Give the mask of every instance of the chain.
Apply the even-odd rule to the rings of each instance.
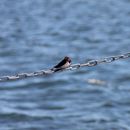
[[[106,63],[110,63],[117,60],[121,59],[125,59],[130,57],[130,52],[122,55],[108,57],[97,60],[92,60],[85,63],[81,63],[73,64],[70,66],[66,68],[62,69],[60,69],[60,71],[71,70],[79,69],[79,68],[87,66],[90,67],[95,66],[99,64]],[[6,76],[0,77],[0,82],[15,80],[21,79],[29,77],[41,76],[46,75],[52,74],[56,72],[56,71],[49,69],[47,70],[42,70],[30,73],[22,73],[11,76]],[[59,68],[58,69],[59,71]]]

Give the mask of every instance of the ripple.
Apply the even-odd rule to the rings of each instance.
[[[10,120],[12,122],[17,121],[15,122],[24,121],[31,121],[35,120],[33,121],[44,120],[53,120],[53,117],[51,116],[32,116],[28,114],[17,113],[13,112],[15,113],[1,113],[0,116],[1,120],[8,121]]]

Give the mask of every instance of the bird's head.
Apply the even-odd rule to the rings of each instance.
[[[70,57],[66,56],[65,56],[64,60],[68,61],[67,62],[71,63],[71,61]]]

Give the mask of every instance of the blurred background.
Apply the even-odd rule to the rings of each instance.
[[[52,67],[65,56],[71,56],[73,63],[84,62],[88,59],[96,59],[114,55],[122,54],[130,51],[130,0],[66,0],[0,0],[0,76],[11,75],[23,72],[31,72]],[[105,64],[94,67],[87,67],[74,71],[63,72],[48,76],[38,77],[9,82],[0,83],[0,130],[87,130],[128,130],[130,126],[130,71],[129,67],[130,59],[126,59],[124,60],[120,60],[110,64]],[[95,83],[91,82],[94,79],[100,82]]]

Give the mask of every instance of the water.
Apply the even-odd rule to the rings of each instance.
[[[74,63],[86,61],[88,59],[95,59],[108,56],[122,54],[130,51],[130,0],[117,0],[119,1],[107,0],[49,0],[0,0],[0,71],[0,76],[6,75],[10,75],[22,72],[30,72],[52,67],[54,65],[66,55],[71,57]],[[100,65],[96,67],[88,68],[83,68],[79,70],[54,74],[51,76],[32,78],[11,82],[0,83],[0,130],[87,130],[129,130],[130,126],[130,71],[129,67],[130,59],[125,59],[109,64]],[[93,79],[104,81],[106,84],[92,84],[86,81]]]

